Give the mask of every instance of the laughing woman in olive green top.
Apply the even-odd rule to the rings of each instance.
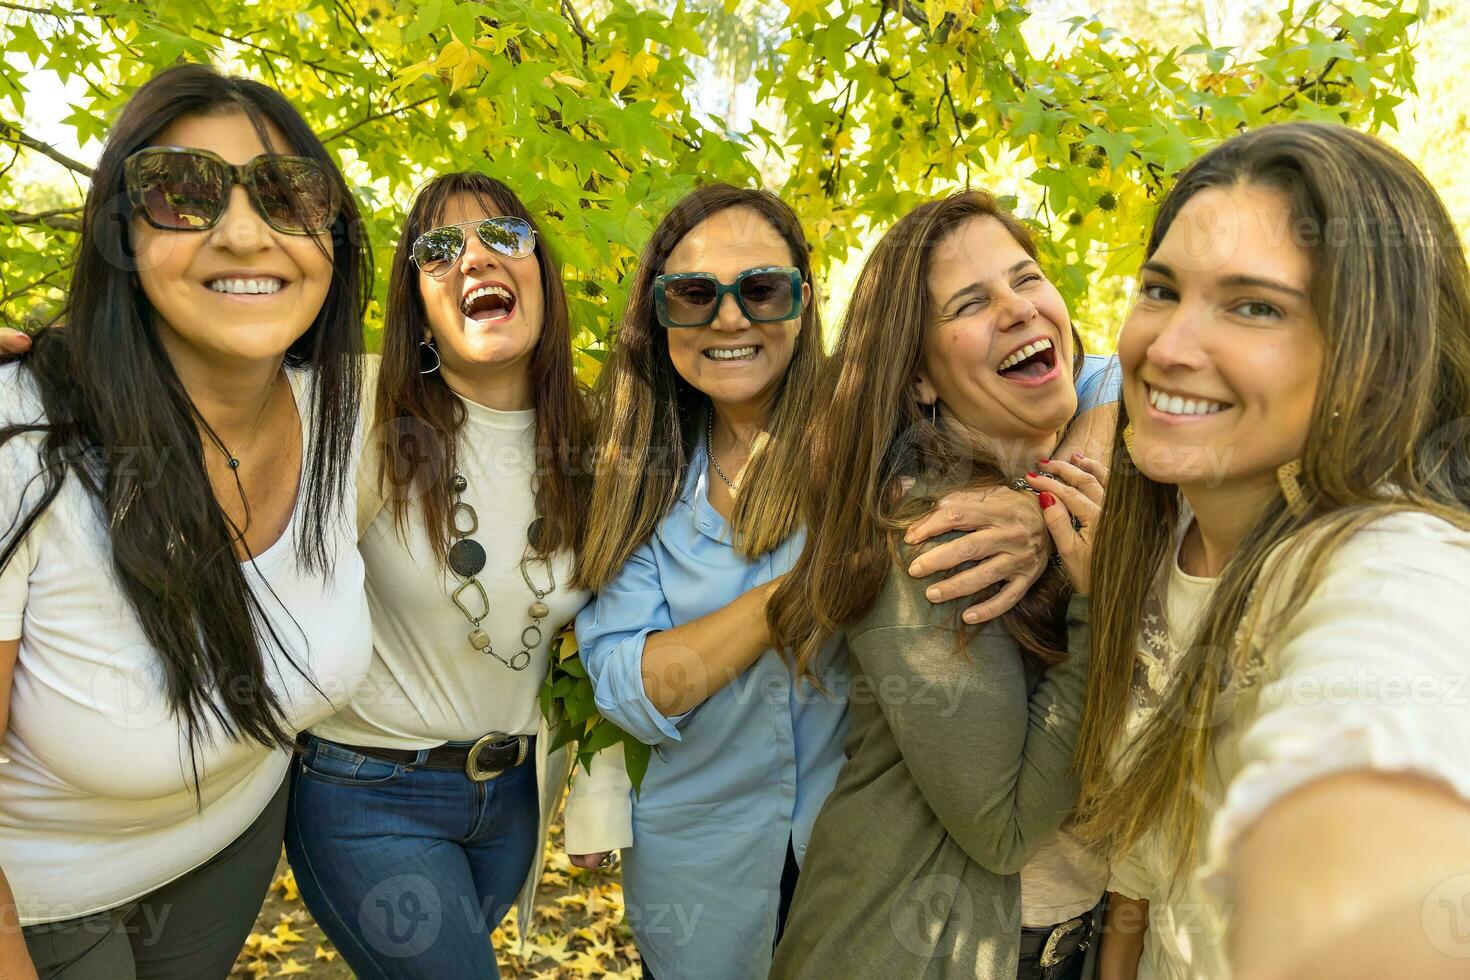
[[[1075,409],[1081,348],[1061,297],[1043,275],[1026,228],[985,194],[967,193],[921,206],[898,222],[880,242],[859,279],[831,367],[830,400],[813,427],[813,482],[806,501],[809,544],[769,607],[773,633],[803,672],[831,629],[840,632],[849,658],[850,729],[845,767],[819,816],[771,974],[772,978],[1016,978],[1021,934],[1020,870],[1057,831],[1079,789],[1070,769],[1085,682],[1088,643],[1087,558],[1107,472],[1092,460],[1048,461]],[[979,629],[960,622],[962,602],[932,605],[905,568],[915,554],[898,543],[903,527],[951,488],[1005,484],[1036,493],[1061,556],[1008,615]]]

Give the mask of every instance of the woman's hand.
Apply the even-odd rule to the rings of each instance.
[[[608,851],[585,854],[568,854],[571,865],[585,869],[594,869],[611,863],[613,852]]]
[[[1071,461],[1049,460],[1038,464],[1041,470],[1055,479],[1039,474],[1027,474],[1028,484],[1038,490],[1042,516],[1050,533],[1063,567],[1077,593],[1085,596],[1090,590],[1090,562],[1109,473],[1103,464],[1080,453],[1072,453]]]
[[[995,595],[966,609],[962,619],[971,625],[993,620],[1009,611],[1045,571],[1050,551],[1046,527],[1031,495],[1001,487],[957,491],[940,499],[934,510],[913,524],[906,533],[905,542],[915,545],[937,535],[956,530],[971,532],[962,537],[938,545],[912,561],[908,573],[918,579],[974,561],[974,565],[930,587],[925,594],[934,603],[980,594],[998,583],[1005,583]]]
[[[0,356],[25,354],[31,348],[31,338],[21,331],[9,328],[0,328]]]

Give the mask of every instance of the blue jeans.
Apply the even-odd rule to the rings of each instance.
[[[293,766],[286,834],[286,852],[306,907],[360,980],[494,980],[500,976],[489,935],[512,905],[530,869],[538,841],[539,809],[534,756],[494,780],[475,784],[463,772],[426,769],[363,756],[308,734],[302,736],[304,751]]]

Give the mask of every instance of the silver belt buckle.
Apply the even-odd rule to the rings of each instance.
[[[1048,937],[1040,956],[1040,967],[1047,968],[1061,963],[1063,958],[1056,953],[1061,941],[1075,930],[1084,927],[1084,919],[1077,917],[1056,926]]]
[[[503,732],[491,732],[478,739],[467,754],[465,767],[466,777],[475,782],[486,782],[496,778],[509,768],[520,765],[526,757],[528,740],[523,736],[518,736],[518,750],[515,762],[504,768],[487,772],[479,770],[477,763],[480,752],[489,745],[505,741],[513,737]]]

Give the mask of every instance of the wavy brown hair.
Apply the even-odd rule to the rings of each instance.
[[[1470,275],[1454,224],[1434,189],[1413,164],[1381,141],[1343,126],[1288,122],[1235,137],[1208,152],[1187,169],[1162,202],[1145,249],[1152,257],[1185,204],[1203,189],[1251,185],[1280,192],[1312,261],[1311,302],[1325,354],[1301,464],[1305,511],[1295,515],[1280,496],[1266,506],[1227,563],[1163,702],[1119,759],[1137,654],[1141,614],[1157,570],[1169,562],[1183,503],[1177,486],[1153,482],[1130,463],[1122,433],[1128,422],[1126,406],[1120,411],[1117,450],[1093,559],[1093,655],[1077,758],[1083,781],[1080,831],[1112,854],[1121,853],[1151,831],[1160,832],[1175,858],[1176,875],[1195,866],[1202,815],[1200,795],[1208,783],[1223,687],[1241,668],[1252,637],[1284,624],[1311,594],[1333,549],[1364,526],[1396,511],[1422,511],[1470,528],[1470,460],[1464,432],[1470,413]],[[1267,621],[1256,596],[1285,599]]]
[[[682,198],[659,224],[642,255],[630,289],[626,311],[611,354],[593,392],[599,435],[591,508],[579,572],[580,582],[594,590],[607,582],[652,533],[676,501],[695,438],[710,400],[680,376],[669,357],[666,330],[656,319],[652,285],[678,243],[700,223],[725,209],[745,208],[755,212],[781,234],[805,283],[812,284],[810,251],[798,218],[790,207],[769,191],[718,184],[699,188]],[[737,551],[749,559],[766,553],[786,539],[797,527],[801,476],[808,464],[801,436],[816,400],[823,353],[817,295],[814,284],[790,363],[775,396],[763,437],[752,451],[731,517]]]
[[[821,389],[825,393],[806,446],[803,517],[809,530],[804,550],[769,603],[768,617],[776,647],[791,657],[799,674],[814,678],[813,665],[828,635],[870,611],[888,574],[907,574],[898,563],[901,531],[931,508],[941,495],[962,486],[1001,486],[1007,479],[994,460],[978,457],[972,443],[931,420],[928,407],[918,401],[913,380],[922,363],[924,338],[939,316],[928,284],[935,253],[950,235],[971,219],[990,217],[1000,222],[1031,258],[1039,256],[1027,227],[986,192],[970,191],[921,205],[900,219],[879,241],[860,275]],[[1001,621],[1033,662],[1046,667],[1064,660],[1066,645],[1064,611],[1070,588],[1061,570],[1051,567]],[[1082,366],[1081,339],[1073,328],[1074,379]],[[917,492],[904,496],[898,481],[908,475],[921,481]]]
[[[543,323],[528,366],[535,418],[536,509],[539,525],[532,546],[542,556],[577,547],[587,499],[581,461],[586,431],[583,401],[573,367],[570,316],[559,266],[534,218],[509,186],[487,174],[469,171],[438,175],[419,189],[405,222],[392,263],[374,415],[374,434],[383,464],[377,479],[391,506],[398,534],[405,536],[415,500],[420,502],[425,526],[439,563],[444,563],[452,535],[453,475],[458,469],[456,439],[467,418],[467,410],[439,373],[421,374],[420,341],[430,333],[411,246],[420,235],[441,223],[451,200],[462,193],[473,196],[491,214],[522,218],[536,230],[536,254],[544,300]]]

